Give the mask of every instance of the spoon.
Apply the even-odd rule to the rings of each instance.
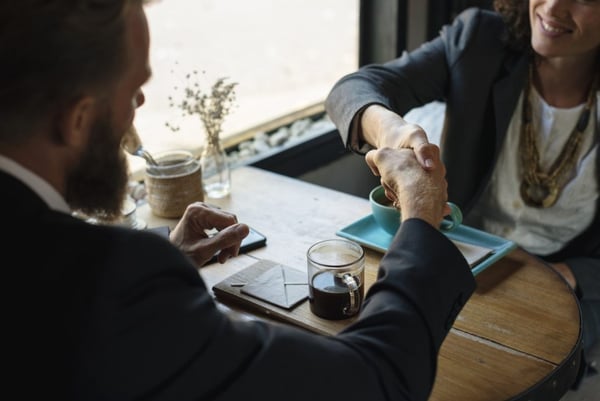
[[[143,146],[140,138],[134,126],[135,125],[131,125],[122,140],[122,146],[125,151],[132,155],[144,158],[148,165],[152,167],[156,167],[159,165],[156,161],[152,156]]]

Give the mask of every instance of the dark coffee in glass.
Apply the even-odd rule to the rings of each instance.
[[[309,300],[311,311],[317,315],[326,319],[335,320],[345,319],[353,315],[351,301],[351,293],[348,286],[344,282],[342,278],[338,277],[333,272],[325,271],[316,274],[309,285]],[[352,291],[356,297],[355,302],[362,304],[364,293],[364,287],[362,282],[360,282],[357,289]]]
[[[316,315],[323,318],[333,320],[347,319],[355,315],[359,312],[364,295],[364,251],[360,245],[352,241],[344,239],[332,239],[319,242],[310,247],[307,254],[307,265],[309,289],[309,304],[312,312]]]

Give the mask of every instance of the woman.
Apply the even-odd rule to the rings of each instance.
[[[600,122],[599,95],[600,65],[600,0],[495,0],[495,12],[469,8],[442,30],[440,36],[417,49],[385,64],[366,66],[338,81],[327,98],[326,108],[349,149],[362,154],[371,147],[409,147],[414,149],[422,166],[427,169],[435,168],[426,132],[402,118],[410,109],[437,100],[446,102],[446,114],[440,146],[447,173],[449,200],[459,204],[465,213],[465,223],[512,240],[551,264],[577,292],[582,305],[584,328],[584,347],[587,352],[600,338],[600,158],[599,154]]]

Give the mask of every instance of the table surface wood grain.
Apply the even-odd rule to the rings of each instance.
[[[440,350],[438,369],[431,400],[490,401],[515,399],[539,400],[558,400],[566,391],[579,362],[577,355],[581,345],[581,328],[580,311],[576,296],[565,281],[547,265],[518,248],[476,276],[477,289],[460,314]],[[206,199],[205,202],[235,213],[239,221],[248,224],[267,237],[267,246],[229,260],[226,264],[211,264],[198,270],[209,288],[261,259],[268,259],[306,272],[306,251],[310,245],[320,240],[336,237],[336,231],[369,214],[370,208],[368,200],[252,167],[241,167],[233,171],[231,196],[221,199]],[[335,334],[354,320],[332,321],[321,319],[312,314],[306,301],[291,311],[266,307],[249,313],[233,304],[220,307],[240,314],[244,318],[274,318],[325,335]],[[370,286],[375,279],[381,253],[366,248],[366,287]],[[150,227],[163,225],[175,226],[176,220],[161,219],[153,215],[147,205],[142,205],[136,212]]]

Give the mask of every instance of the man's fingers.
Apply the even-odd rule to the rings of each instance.
[[[443,216],[446,216],[450,215],[452,211],[448,203],[444,203],[443,212]]]
[[[211,249],[212,251],[211,255],[219,251],[218,259],[220,263],[224,263],[229,258],[238,255],[241,243],[241,242],[249,233],[249,228],[246,224],[238,223],[219,231],[208,240],[207,248]]]
[[[221,230],[238,223],[236,215],[219,209],[210,209],[210,213],[205,216],[206,220],[205,227],[216,228],[217,230]]]
[[[222,230],[213,235],[210,239],[213,244],[219,249],[223,249],[233,247],[239,249],[241,242],[249,233],[249,227],[245,224],[241,223],[237,223]]]

